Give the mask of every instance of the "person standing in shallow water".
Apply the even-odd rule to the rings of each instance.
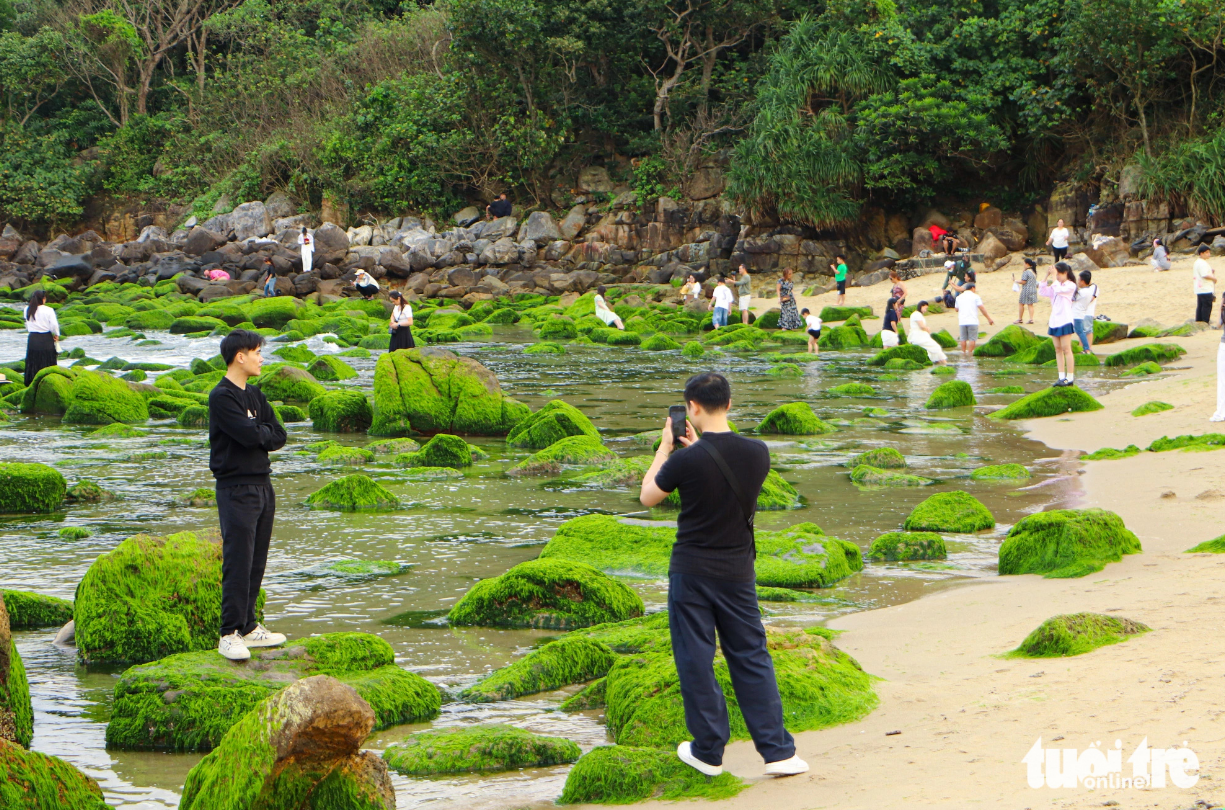
[[[749,315],[751,308],[751,278],[745,265],[742,263],[739,267],[739,274],[735,281],[738,299],[738,305],[743,324],[749,324]]]
[[[28,301],[24,315],[28,334],[24,373],[25,387],[30,386],[38,372],[45,368],[58,365],[58,343],[60,335],[60,329],[55,311],[45,304],[46,296],[42,289],[33,292]]]
[[[717,635],[745,724],[769,775],[786,776],[806,772],[810,766],[796,754],[795,742],[784,726],[783,710],[756,593],[754,561],[756,556],[753,522],[758,494],[770,468],[770,453],[764,442],[732,432],[726,418],[731,404],[730,386],[722,375],[706,372],[689,377],[683,393],[688,417],[684,435],[674,438],[670,419],[665,422],[660,445],[641,485],[640,500],[647,508],[661,503],[671,492],[680,490],[681,508],[669,568],[668,610],[672,647],[682,695],[686,725],[693,739],[679,744],[676,755],[685,763],[707,776],[721,775],[723,754],[730,735],[727,702],[713,671]]]
[[[275,493],[271,483],[269,453],[284,446],[287,434],[261,391],[247,382],[261,372],[263,336],[247,330],[235,329],[222,339],[220,349],[228,371],[209,395],[210,468],[216,480],[216,497],[222,542],[221,622],[218,652],[225,658],[238,661],[250,659],[250,648],[273,647],[285,643],[286,636],[268,631],[256,618],[256,605],[266,565],[276,506]]]

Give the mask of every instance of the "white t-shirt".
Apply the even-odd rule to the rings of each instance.
[[[819,331],[822,327],[822,321],[820,317],[816,315],[811,314],[805,317],[806,327],[809,330]]]
[[[955,306],[958,311],[958,325],[979,325],[978,307],[982,305],[982,300],[974,291],[966,291],[959,294],[956,299]]]
[[[1051,232],[1051,241],[1052,247],[1059,248],[1068,248],[1069,230],[1066,228],[1061,228],[1056,227]]]
[[[715,288],[713,296],[714,308],[721,308],[730,309],[734,296],[731,290],[725,285],[720,285]]]
[[[1072,302],[1073,318],[1077,320],[1092,319],[1095,314],[1095,305],[1098,292],[1098,285],[1092,284],[1085,287],[1079,288]]]
[[[925,316],[917,309],[910,315],[910,330],[912,335],[917,332],[925,332],[926,323]]]
[[[392,319],[394,323],[398,323],[403,320],[409,320],[413,318],[413,311],[409,303],[405,302],[402,307],[398,306],[394,307],[392,313]]]
[[[55,311],[50,307],[44,304],[38,307],[32,318],[26,320],[26,326],[29,333],[51,333],[58,336],[60,333],[60,329]]]
[[[1197,294],[1210,293],[1214,292],[1214,283],[1204,278],[1208,275],[1214,275],[1211,265],[1205,260],[1201,258],[1197,258],[1193,266],[1194,292]]]

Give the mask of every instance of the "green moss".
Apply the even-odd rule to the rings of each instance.
[[[473,462],[472,447],[459,436],[448,434],[438,434],[430,439],[420,451],[400,454],[396,458],[396,463],[401,466],[416,467],[446,467],[461,468],[471,466]]]
[[[800,591],[786,588],[758,586],[756,590],[758,601],[793,603],[798,602],[813,601],[812,595],[805,591]]]
[[[728,772],[713,778],[705,776],[676,758],[675,752],[649,748],[638,748],[618,745],[597,747],[582,757],[570,771],[559,804],[626,804],[651,799],[676,800],[684,798],[729,799],[737,794],[748,785]]]
[[[853,482],[862,486],[879,487],[899,487],[924,486],[932,484],[933,480],[915,475],[890,470],[882,469],[865,464],[860,464],[852,470],[850,477]]]
[[[89,424],[108,424],[114,422],[133,423],[147,421],[148,411],[144,398],[124,381],[105,374],[81,371],[73,382],[69,394],[68,405],[63,416],[64,423]]]
[[[23,390],[19,408],[22,413],[32,413],[62,415],[67,409],[73,380],[81,372],[75,369],[66,369],[55,365],[41,370],[37,373],[29,386]]]
[[[823,328],[821,337],[818,342],[820,349],[833,351],[857,348],[867,344],[870,340],[864,330],[858,325],[851,326],[845,325],[836,327],[827,327]]]
[[[1125,350],[1109,356],[1104,359],[1104,365],[1111,367],[1136,365],[1146,362],[1162,363],[1176,359],[1186,353],[1186,350],[1176,344],[1166,344],[1150,343]]]
[[[1025,394],[1025,389],[1020,386],[1004,386],[1002,387],[997,387],[986,390],[984,393],[989,394]]]
[[[539,735],[525,730],[499,724],[491,724],[423,732],[412,735],[405,742],[389,746],[382,755],[390,769],[408,776],[509,771],[515,769],[544,767],[575,762],[581,755],[581,749],[574,742],[562,738]]]
[[[94,482],[83,479],[66,491],[65,500],[69,503],[95,503],[114,499],[114,494],[104,489]]]
[[[588,435],[575,435],[560,439],[547,447],[533,454],[508,470],[507,474],[511,476],[534,475],[556,475],[568,467],[590,465],[614,460],[616,456],[602,444],[599,438]]]
[[[318,357],[308,365],[308,371],[318,380],[333,382],[352,378],[357,376],[357,372],[348,364],[335,355],[324,355]]]
[[[237,665],[210,651],[175,655],[125,671],[117,684],[105,741],[109,747],[132,750],[209,751],[218,745],[227,731],[244,715],[265,699],[299,679],[325,673],[353,687],[375,711],[376,728],[432,719],[439,713],[442,698],[437,688],[419,676],[395,666],[393,649],[380,637],[363,633],[331,633],[290,642],[282,648],[253,648],[251,662]]]
[[[821,310],[820,317],[823,322],[845,321],[854,316],[858,316],[861,318],[869,317],[873,314],[871,307],[833,306],[826,306]]]
[[[179,502],[183,505],[197,508],[206,507],[216,507],[216,497],[214,488],[201,487],[194,490],[181,498]]]
[[[325,432],[347,433],[368,431],[373,422],[373,413],[365,394],[358,390],[345,389],[326,391],[311,399],[308,408],[308,412],[315,430]]]
[[[883,561],[938,560],[946,559],[947,553],[943,538],[940,534],[929,532],[890,532],[881,535],[874,540],[869,551],[869,559]]]
[[[641,335],[632,331],[611,330],[603,330],[609,333],[604,336],[604,341],[596,341],[606,343],[615,346],[636,346],[640,344],[642,340]],[[591,335],[595,340],[595,333]]]
[[[499,669],[460,694],[464,700],[479,703],[502,701],[529,694],[555,690],[569,685],[586,682],[604,676],[616,660],[616,655],[604,643],[579,635],[571,635],[548,643],[506,666]]]
[[[581,473],[567,479],[567,483],[602,488],[638,486],[652,462],[653,456],[642,455],[625,458],[617,458],[603,465],[595,471]]]
[[[0,807],[16,810],[107,810],[108,806],[103,800],[102,792],[95,781],[61,759],[25,749],[0,738]]]
[[[268,401],[297,402],[309,402],[325,393],[324,387],[307,371],[288,365],[282,365],[270,371],[266,370],[258,377],[257,385]]]
[[[190,405],[180,411],[177,418],[178,424],[184,427],[199,428],[209,428],[210,412],[208,407],[201,405]]]
[[[1099,410],[1103,407],[1096,399],[1076,386],[1045,388],[1021,398],[1001,409],[988,415],[991,419],[1023,419],[1054,416],[1072,412],[1092,411]]]
[[[317,357],[316,353],[304,345],[291,345],[278,348],[271,353],[285,361],[303,363],[309,363]]]
[[[204,316],[188,316],[174,319],[168,330],[171,334],[181,334],[190,335],[198,333],[211,333],[215,328],[228,326],[224,321],[217,318]]]
[[[1077,613],[1056,616],[1043,622],[1040,626],[1028,635],[1018,648],[1010,653],[1008,657],[1033,658],[1065,657],[1084,654],[1100,647],[1125,641],[1134,636],[1148,632],[1151,628],[1132,620],[1091,613]]]
[[[321,451],[317,457],[317,461],[322,464],[333,465],[360,465],[374,461],[374,454],[363,448],[340,445],[332,445]]]
[[[66,481],[58,471],[47,465],[39,463],[0,462],[0,514],[28,514],[49,513],[59,509],[66,496]]]
[[[308,497],[305,503],[316,508],[345,511],[385,510],[399,508],[400,500],[385,488],[364,474],[351,474],[328,484]]]
[[[503,307],[490,312],[482,321],[488,324],[513,324],[519,320],[519,313],[512,309],[507,307]]]
[[[973,391],[969,383],[959,380],[953,380],[942,383],[934,390],[924,406],[929,409],[937,409],[975,406],[976,402]]]
[[[1162,367],[1156,363],[1151,361],[1147,361],[1123,372],[1119,376],[1145,376],[1162,373]]]
[[[1172,404],[1159,401],[1151,401],[1141,405],[1132,411],[1132,415],[1137,417],[1174,409]]]
[[[397,455],[409,452],[415,452],[421,449],[419,443],[409,438],[397,438],[377,441],[367,444],[365,448],[377,456],[390,455]]]
[[[974,355],[978,357],[996,358],[1001,357],[1009,357],[1031,349],[1043,342],[1044,339],[1019,325],[1012,324],[1004,327],[987,341],[976,347]]]
[[[641,349],[648,351],[667,351],[681,349],[681,344],[675,340],[664,335],[657,334],[647,339],[641,343]]]
[[[765,371],[767,376],[777,379],[798,379],[804,376],[804,371],[800,366],[789,363],[775,364]]]
[[[545,341],[539,343],[533,344],[524,350],[524,353],[533,355],[538,354],[566,354],[565,347],[558,343],[549,341]]]
[[[882,469],[902,469],[908,466],[904,455],[892,447],[880,447],[853,456],[846,462],[846,466],[854,468],[863,464]]]
[[[916,506],[905,520],[904,527],[907,531],[923,531],[961,533],[971,533],[994,528],[995,523],[994,518],[990,511],[974,497],[961,490],[934,494]]]
[[[1012,527],[999,550],[999,574],[1041,573],[1048,578],[1080,577],[1101,570],[1106,563],[1120,561],[1123,555],[1141,552],[1140,542],[1116,514],[1101,509],[1053,510],[1027,516]]]
[[[552,400],[517,424],[508,434],[507,441],[510,446],[532,449],[543,449],[566,437],[583,435],[598,439],[599,433],[589,419],[575,407],[561,400]]]
[[[293,296],[277,296],[269,298],[259,298],[243,306],[242,310],[256,327],[281,329],[298,315],[298,301]]]
[[[538,559],[519,564],[500,576],[482,581],[475,586],[451,609],[448,618],[452,625],[466,625],[566,630],[603,623],[619,621],[642,615],[644,608],[641,598],[624,584],[585,564],[557,559]]]
[[[55,597],[34,593],[11,590],[0,590],[0,595],[8,612],[10,627],[14,630],[25,630],[49,627],[59,627],[73,619],[73,606],[72,602]]]
[[[147,436],[147,431],[140,430],[130,425],[118,422],[115,422],[91,431],[89,435],[93,437],[124,438],[132,438]]]
[[[368,359],[372,356],[369,350],[359,346],[337,353],[337,357],[346,357]]]
[[[757,432],[763,434],[802,435],[817,435],[834,432],[835,428],[819,419],[807,403],[795,402],[777,407],[768,414],[757,427]]]
[[[1030,473],[1023,465],[1012,463],[1014,464],[991,465],[980,467],[972,471],[970,479],[977,480],[1024,480],[1030,478]]]
[[[299,407],[290,405],[281,405],[272,407],[277,418],[282,424],[299,423],[309,421],[308,412]]]
[[[892,368],[892,366],[888,366],[889,361],[897,359],[908,360],[920,367],[926,367],[931,365],[926,350],[916,345],[909,344],[890,348],[877,353],[868,362],[869,366]]]
[[[1147,449],[1152,452],[1164,452],[1177,449],[1209,450],[1225,446],[1225,434],[1215,433],[1208,433],[1200,435],[1185,434],[1172,438],[1164,436],[1152,442]]]
[[[681,352],[683,357],[692,359],[701,357],[705,354],[705,349],[702,343],[698,341],[690,341],[685,343]]]
[[[827,389],[827,393],[836,396],[868,396],[873,395],[877,392],[872,386],[862,383],[852,382],[840,385]]]
[[[757,498],[757,510],[777,510],[798,508],[803,504],[797,490],[791,484],[784,480],[776,470],[769,470]],[[679,505],[679,493],[671,493],[676,496]]]
[[[1141,449],[1135,445],[1129,445],[1122,450],[1106,447],[1091,453],[1086,454],[1081,457],[1082,460],[1114,460],[1131,457],[1141,452]]]
[[[78,526],[69,526],[60,529],[57,534],[61,539],[74,540],[87,538],[91,536],[91,532],[86,528]]]
[[[1225,553],[1225,535],[1213,539],[1199,544],[1192,548],[1187,550],[1187,553]]]

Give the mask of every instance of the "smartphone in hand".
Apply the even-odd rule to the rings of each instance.
[[[669,407],[669,418],[671,423],[672,433],[674,441],[686,435],[687,431],[686,418],[686,408],[682,405],[674,405]]]

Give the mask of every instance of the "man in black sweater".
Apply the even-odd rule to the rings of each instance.
[[[670,422],[666,423],[657,454],[642,483],[640,501],[651,508],[679,488],[681,503],[677,534],[670,561],[668,605],[673,652],[679,678],[687,728],[694,740],[681,743],[677,752],[680,760],[711,777],[722,773],[722,757],[730,732],[726,701],[713,671],[717,635],[746,725],[769,775],[786,776],[806,772],[809,765],[797,756],[793,739],[784,726],[781,701],[757,601],[754,566],[756,551],[752,525],[758,495],[771,465],[765,443],[732,433],[726,417],[732,401],[729,383],[721,375],[707,372],[689,378],[684,393],[688,418],[686,434],[675,440],[684,447],[673,454],[674,442]]]
[[[236,329],[222,339],[220,349],[228,371],[209,395],[210,468],[216,480],[216,495],[223,546],[222,597],[219,653],[230,660],[249,660],[249,648],[278,646],[286,641],[285,635],[271,632],[256,621],[256,606],[265,569],[275,512],[275,495],[270,479],[269,452],[282,448],[287,435],[261,391],[247,383],[261,372],[263,336],[247,330]]]

